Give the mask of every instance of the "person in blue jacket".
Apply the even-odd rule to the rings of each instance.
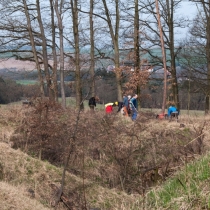
[[[133,121],[135,121],[137,117],[138,113],[137,109],[138,111],[138,101],[137,100],[138,96],[139,95],[135,94],[130,101],[131,108],[132,112],[131,117]]]
[[[177,108],[176,108],[174,104],[173,103],[170,107],[169,105],[168,112],[168,116],[171,120],[172,117],[176,117],[178,120],[178,117],[179,113]]]

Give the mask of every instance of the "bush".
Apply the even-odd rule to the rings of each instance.
[[[91,180],[103,186],[113,188],[118,188],[129,193],[143,193],[150,187],[164,180],[173,173],[178,166],[183,163],[183,158],[188,162],[188,157],[192,158],[194,154],[200,154],[203,146],[201,134],[202,128],[195,130],[183,128],[172,127],[168,128],[164,125],[160,128],[160,122],[154,119],[155,115],[147,113],[139,113],[139,119],[134,123],[127,118],[122,117],[116,114],[110,115],[105,115],[104,112],[81,112],[79,113],[72,109],[63,110],[58,104],[52,104],[48,101],[41,101],[39,100],[34,102],[34,106],[25,110],[25,117],[21,121],[22,123],[16,132],[22,134],[22,138],[13,138],[14,148],[20,148],[27,152],[50,162],[57,166],[61,166],[65,165],[67,158],[70,157],[67,170],[77,175]],[[186,146],[192,138],[200,137],[194,143]]]

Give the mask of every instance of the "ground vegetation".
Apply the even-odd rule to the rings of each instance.
[[[72,99],[71,106],[64,110],[59,104],[55,106],[49,100],[43,101],[36,99],[31,107],[25,104],[1,106],[1,154],[0,158],[2,187],[5,187],[4,181],[15,187],[19,186],[25,196],[30,198],[26,204],[30,205],[31,199],[40,203],[46,208],[52,208],[55,203],[62,179],[64,182],[60,199],[57,204],[58,209],[89,209],[93,208],[106,209],[145,209],[152,208],[165,209],[173,204],[185,206],[193,202],[199,207],[209,205],[203,200],[201,195],[199,201],[195,200],[192,190],[188,183],[192,183],[195,178],[192,171],[207,170],[205,166],[208,155],[202,159],[203,155],[208,154],[209,148],[209,117],[194,115],[181,115],[179,121],[159,120],[155,118],[155,113],[150,111],[140,111],[138,120],[134,123],[128,118],[123,117],[118,114],[106,115],[103,110],[97,109],[93,115],[86,106],[85,111],[78,113],[71,107],[77,105]],[[187,201],[181,200],[177,202],[177,197],[181,196],[180,190],[185,192],[189,199]],[[164,186],[170,188],[170,195],[166,196],[163,192]],[[199,193],[202,178],[196,176],[199,183],[196,189]],[[173,180],[177,180],[173,191],[170,186]],[[209,172],[205,171],[206,175],[202,176],[204,181],[209,177]],[[64,167],[66,171],[62,178]],[[201,163],[197,162],[201,157]],[[193,166],[194,162],[198,165]],[[172,195],[177,192],[175,197]]]

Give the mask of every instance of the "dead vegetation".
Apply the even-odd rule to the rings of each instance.
[[[16,127],[15,131],[7,135],[1,129],[3,141],[11,144],[13,148],[19,149],[28,154],[41,160],[46,160],[57,167],[63,168],[66,164],[67,173],[65,179],[59,205],[62,205],[57,209],[89,209],[91,205],[103,209],[118,209],[120,196],[130,195],[124,200],[125,203],[123,208],[137,202],[136,195],[141,197],[152,187],[158,185],[171,176],[185,164],[193,159],[197,156],[203,154],[208,147],[206,143],[209,138],[209,120],[201,117],[195,119],[182,116],[179,123],[166,120],[159,120],[155,119],[155,115],[151,113],[140,113],[137,122],[133,123],[129,119],[116,115],[107,115],[99,111],[93,114],[87,111],[79,114],[71,109],[63,110],[58,105],[50,104],[47,102],[42,103],[38,102],[35,106],[22,109],[18,106],[4,112],[11,112],[3,117],[5,121],[1,120],[1,125],[9,128],[11,124]],[[46,170],[43,174],[43,170],[38,167],[34,179],[38,182],[31,185],[27,189],[33,194],[38,188],[37,184],[39,181],[41,186],[51,191],[47,197],[43,191],[34,194],[43,198],[49,208],[53,206],[60,189],[60,184],[62,180],[62,169],[54,169],[60,172],[56,175]],[[23,174],[14,172],[6,174],[5,169],[6,161],[2,165],[2,156],[0,162],[4,171],[2,180],[7,181],[14,181],[17,174],[24,179]],[[117,190],[116,194],[122,192],[116,198],[112,198],[113,194],[109,194],[108,189]],[[80,184],[68,178],[69,174],[76,175],[75,179],[79,179]],[[107,191],[109,196],[105,200],[100,197],[98,197]],[[21,171],[21,166],[10,166],[17,167]],[[69,157],[69,163],[65,162]],[[52,196],[53,191],[55,193],[53,198]],[[30,169],[26,172],[30,174]],[[55,184],[55,178],[58,179]],[[97,191],[93,193],[93,189]]]
[[[44,210],[48,210],[49,208],[46,207],[40,203],[35,199],[31,198],[31,195],[27,195],[25,190],[23,189],[18,189],[18,188],[11,185],[6,182],[0,182],[0,195],[1,205],[1,209],[13,209],[20,210],[27,209],[40,210],[40,209]],[[25,196],[24,194],[25,192]]]

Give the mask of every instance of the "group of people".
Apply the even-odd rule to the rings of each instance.
[[[136,120],[138,112],[137,110],[138,110],[137,94],[134,94],[132,98],[130,95],[123,94],[123,102],[118,102],[118,101],[105,104],[105,112],[108,114],[112,113],[114,109],[114,107],[118,107],[118,108],[117,112],[121,112],[124,115],[128,117],[130,116],[132,120]],[[88,104],[90,108],[91,111],[95,111],[94,110],[96,106],[96,101],[99,99],[96,97],[91,97]]]
[[[124,115],[128,117],[129,117],[130,115],[132,120],[136,120],[138,112],[137,110],[138,110],[137,94],[136,94],[132,97],[129,95],[123,95],[123,102],[117,102],[109,103],[105,104],[105,111],[108,115],[109,114],[113,112],[113,107],[119,106],[117,112],[121,112]]]
[[[124,94],[123,97],[123,102],[118,102],[118,101],[105,104],[105,112],[108,114],[112,113],[114,109],[114,107],[118,107],[118,108],[117,112],[121,112],[124,116],[129,117],[134,121],[137,119],[138,111],[138,103],[137,98],[138,98],[137,94],[134,94],[132,98],[131,95],[128,95]],[[172,119],[172,117],[174,117],[178,119],[179,112],[177,108],[176,108],[174,104],[170,104],[170,105],[168,109],[168,113],[166,114],[159,114],[155,117],[158,118],[166,117]],[[96,101],[99,100],[98,97],[91,97],[89,100],[89,104],[90,110],[94,111],[94,110],[96,106]]]

